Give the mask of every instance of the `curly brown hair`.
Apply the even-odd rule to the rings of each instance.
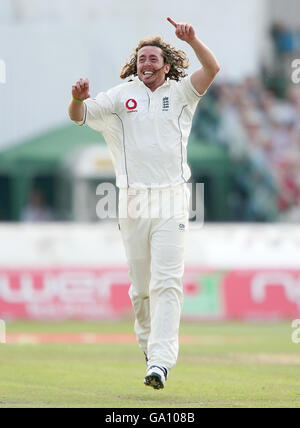
[[[187,74],[183,70],[189,68],[189,61],[187,56],[185,52],[181,50],[177,49],[168,43],[163,40],[161,36],[155,36],[140,40],[139,44],[129,57],[127,63],[122,67],[120,75],[121,79],[124,79],[132,75],[137,75],[137,61],[138,53],[140,49],[146,46],[154,46],[158,47],[162,50],[162,54],[164,58],[164,63],[171,66],[170,70],[166,77],[167,78],[178,81],[181,78],[185,77]]]

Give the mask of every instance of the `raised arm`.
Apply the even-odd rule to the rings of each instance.
[[[215,56],[209,48],[196,36],[194,28],[190,24],[184,23],[177,23],[170,18],[166,19],[176,28],[175,33],[178,38],[188,43],[193,49],[202,66],[191,75],[191,81],[195,89],[202,95],[209,87],[212,83],[217,73],[219,72],[220,68],[219,64]]]
[[[69,105],[68,111],[71,120],[78,122],[82,122],[84,115],[84,108],[83,101],[90,97],[89,90],[89,79],[81,79],[76,82],[72,87],[72,99]]]

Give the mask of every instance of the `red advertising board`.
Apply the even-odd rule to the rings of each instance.
[[[228,272],[224,279],[223,287],[223,291],[226,301],[226,317],[232,319],[264,319],[297,318],[300,314],[300,271],[283,270],[236,271]]]
[[[117,269],[48,269],[0,270],[0,316],[4,319],[18,318],[33,319],[66,319],[70,318],[87,319],[98,319],[113,318],[124,315],[130,308],[128,293],[129,284],[127,270],[123,268]]]
[[[128,296],[129,282],[127,269],[123,267],[108,267],[99,269],[80,268],[72,269],[24,269],[20,270],[0,269],[0,319],[18,319],[57,320],[66,319],[110,319],[123,317],[133,313],[130,300]],[[300,271],[286,270],[235,270],[224,272],[194,268],[187,266],[185,270],[184,283],[184,295],[183,316],[201,319],[263,319],[300,318]]]

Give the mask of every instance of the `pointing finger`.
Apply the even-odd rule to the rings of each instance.
[[[166,19],[176,28],[177,28],[177,24],[174,20],[169,17]]]

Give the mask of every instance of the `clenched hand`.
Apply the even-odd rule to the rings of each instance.
[[[81,77],[81,79],[77,81],[73,86],[72,84],[72,96],[82,101],[88,98],[90,98],[89,89],[89,79],[82,79]]]

